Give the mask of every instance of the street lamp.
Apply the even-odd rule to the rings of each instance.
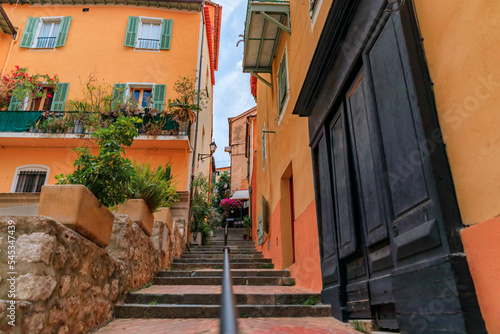
[[[203,154],[199,153],[198,156],[198,161],[200,160],[204,161],[203,160],[212,156],[216,150],[217,146],[215,142],[213,141],[210,145],[210,154]]]

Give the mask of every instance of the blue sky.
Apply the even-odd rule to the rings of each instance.
[[[255,105],[254,99],[250,92],[250,75],[242,72],[243,42],[236,48],[236,44],[241,38],[237,36],[244,33],[244,23],[246,12],[247,0],[215,0],[222,8],[221,41],[219,59],[219,69],[215,74],[214,99],[214,122],[213,137],[217,145],[217,149],[215,153],[216,168],[230,166],[230,158],[229,154],[224,152],[224,147],[229,145],[228,140],[228,123],[227,118],[235,116],[242,113]]]

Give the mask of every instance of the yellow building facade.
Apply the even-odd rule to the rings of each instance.
[[[127,156],[153,165],[171,163],[179,192],[188,192],[191,176],[200,173],[210,176],[210,161],[197,159],[198,154],[209,154],[209,145],[212,141],[213,88],[217,66],[220,30],[221,7],[215,3],[198,1],[174,1],[104,2],[63,3],[53,4],[42,1],[21,1],[17,3],[2,2],[2,6],[17,31],[16,39],[0,36],[0,67],[4,69],[3,75],[11,72],[17,66],[28,69],[30,74],[58,75],[60,84],[53,98],[58,101],[58,105],[48,103],[38,109],[71,112],[65,102],[83,97],[85,81],[92,75],[101,83],[114,87],[114,94],[118,91],[131,98],[135,98],[141,108],[151,106],[160,112],[167,109],[169,99],[178,98],[173,86],[182,77],[192,78],[195,89],[202,91],[206,97],[196,121],[184,127],[178,127],[174,124],[175,131],[162,131],[153,135],[142,133],[126,151]],[[76,156],[72,149],[79,146],[93,146],[88,136],[71,128],[64,133],[42,133],[33,126],[37,121],[30,120],[33,124],[24,125],[25,129],[3,129],[0,133],[0,155],[2,162],[0,169],[0,192],[16,192],[18,174],[24,170],[38,170],[46,173],[45,184],[55,184],[55,175],[73,171],[72,164]],[[7,111],[2,111],[4,125],[16,117],[23,117],[29,108],[22,105],[16,109],[17,115],[8,113],[14,111],[12,102]]]

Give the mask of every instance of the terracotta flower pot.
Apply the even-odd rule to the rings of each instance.
[[[50,185],[48,186],[43,186],[41,192],[38,214],[50,217],[104,248],[108,245],[114,221],[114,216],[105,206],[100,204],[97,198],[83,185]]]
[[[130,220],[138,224],[148,236],[151,236],[153,228],[154,220],[154,216],[150,211],[145,201],[141,199],[130,199],[119,205],[117,210],[117,214],[125,214],[129,216]]]

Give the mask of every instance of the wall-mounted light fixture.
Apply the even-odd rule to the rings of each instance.
[[[203,154],[199,153],[198,156],[198,161],[201,160],[203,161],[204,160],[207,158],[211,157],[214,153],[217,147],[217,146],[214,141],[210,144],[210,154]]]

